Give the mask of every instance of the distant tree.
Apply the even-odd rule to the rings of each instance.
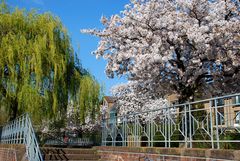
[[[125,6],[125,10],[119,15],[114,15],[109,19],[102,17],[101,22],[106,27],[102,30],[91,29],[81,31],[83,32],[98,36],[100,40],[98,48],[94,53],[97,57],[104,57],[107,61],[106,74],[110,77],[126,75],[129,80],[137,81],[138,84],[136,89],[139,94],[153,94],[158,97],[163,95],[176,93],[180,95],[180,103],[194,97],[194,94],[200,92],[204,95],[215,95],[240,91],[240,11],[240,5],[239,1],[233,0],[178,0],[174,1],[166,0],[133,0],[131,3]]]
[[[100,114],[100,102],[102,97],[101,92],[101,88],[100,84],[96,81],[94,77],[89,74],[87,74],[80,77],[80,86],[77,90],[75,97],[70,99],[70,102],[68,106],[67,113],[67,127],[70,129],[76,129],[82,131],[91,131],[98,130],[94,128],[96,128],[101,125],[99,121],[98,121]]]

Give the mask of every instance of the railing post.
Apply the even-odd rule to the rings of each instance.
[[[170,109],[168,109],[168,146],[170,149],[171,145],[171,131],[172,129],[171,128],[172,124],[171,126],[170,113]]]
[[[102,146],[105,146],[105,142],[106,144],[105,139],[105,120],[106,119],[102,118],[102,129],[101,127],[102,131],[102,144],[101,142]]]
[[[134,146],[137,146],[137,126],[136,115],[134,115],[134,135],[133,133],[134,139]]]
[[[164,133],[165,137],[165,147],[169,146],[168,145],[167,142],[167,138],[168,134],[167,136],[168,123],[167,114],[167,109],[165,109],[165,113],[163,114],[165,114],[164,121],[164,128],[165,126],[164,130],[165,134]]]
[[[27,138],[28,128],[28,124],[27,115],[25,115],[27,114],[23,115],[24,123],[24,144],[28,145],[27,144]]]
[[[210,122],[211,136],[211,141],[212,149],[214,149],[214,141],[213,128],[213,121],[212,114],[213,116],[212,111],[212,101],[209,101],[209,105],[210,115]]]
[[[191,108],[191,104],[189,104],[189,136],[190,148],[192,148],[192,121]]]
[[[116,146],[116,127],[117,129],[116,124],[116,117],[115,115],[112,123],[112,139],[113,143],[112,141],[112,146]]]
[[[219,135],[218,122],[218,114],[217,101],[218,100],[214,99],[215,114],[216,128],[216,134],[217,148],[218,150],[220,148],[219,141]]]
[[[150,139],[150,143],[151,145],[149,146],[153,147],[154,140],[154,136],[153,125],[153,112],[151,112],[150,119],[150,123],[149,127],[150,129],[150,137],[149,135]]]
[[[185,148],[188,148],[188,144],[187,135],[187,108],[185,103],[184,108],[184,119],[185,117],[184,121],[184,125],[185,133],[184,132],[185,136]]]
[[[123,126],[122,124],[123,128],[123,140],[122,138],[123,142],[123,146],[127,146],[127,138],[126,125],[126,116],[124,116],[123,119]]]

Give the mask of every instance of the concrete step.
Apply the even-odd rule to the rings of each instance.
[[[100,161],[98,160],[60,160],[63,161]],[[60,161],[58,160],[44,160],[47,161]],[[104,161],[106,161],[105,159]]]
[[[43,159],[46,161],[62,160],[75,161],[95,161],[100,159],[100,158],[97,154],[97,153],[96,149],[87,148],[81,149],[83,148],[63,148],[47,147],[43,147],[45,148],[41,148],[42,156],[43,154]]]
[[[86,154],[48,154],[43,156],[44,160],[98,160],[100,157],[98,155]]]
[[[88,148],[90,149],[74,148],[41,148],[42,153],[45,154],[95,154],[98,152],[94,149],[92,149]]]

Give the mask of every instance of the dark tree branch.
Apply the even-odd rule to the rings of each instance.
[[[228,20],[232,17],[230,16],[234,16],[233,15],[232,11],[229,11],[228,14],[225,15],[225,20]]]
[[[212,78],[214,77],[210,74],[206,72],[204,73],[199,75],[195,81],[195,85],[197,89],[198,86],[200,86],[202,78],[203,79],[208,78]]]
[[[184,73],[185,71],[185,67],[183,61],[181,59],[181,49],[180,48],[176,48],[175,51],[177,58],[176,62],[179,69],[180,68]]]
[[[238,74],[240,70],[240,66],[239,66],[237,67],[236,67],[229,71],[223,71],[223,76],[226,77],[233,77],[234,74]]]

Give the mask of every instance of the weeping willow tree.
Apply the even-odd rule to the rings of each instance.
[[[38,117],[45,115],[51,115],[65,108],[68,101],[68,91],[67,82],[69,77],[67,72],[73,59],[73,51],[70,43],[70,39],[65,28],[64,28],[59,19],[48,13],[38,14],[34,11],[27,12],[19,9],[10,10],[3,1],[0,8],[0,103],[1,109],[5,109],[13,120],[18,115],[26,111],[30,113],[38,120]]]
[[[3,1],[0,5],[0,110],[1,114],[0,121],[3,120],[13,119],[25,112],[30,113],[35,124],[41,124],[44,118],[56,121],[65,117],[69,99],[73,100],[75,109],[79,109],[77,119],[82,121],[90,114],[93,119],[99,110],[100,90],[100,86],[93,76],[82,67],[80,62],[74,54],[68,34],[66,30],[59,19],[48,13],[39,14],[34,11],[26,12],[28,11],[17,9],[10,9]],[[2,111],[6,114],[3,118]]]

